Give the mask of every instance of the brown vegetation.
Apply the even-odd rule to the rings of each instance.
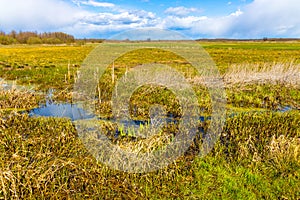
[[[18,34],[16,31],[12,31],[8,34],[4,33],[5,32],[0,32],[0,44],[6,45],[19,43],[20,44],[54,44],[71,43],[75,42],[74,36],[62,32],[42,33],[32,32],[28,31],[24,32],[20,31]]]

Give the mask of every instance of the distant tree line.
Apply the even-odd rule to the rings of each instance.
[[[6,32],[0,31],[0,44],[6,45],[13,44],[59,44],[68,43],[72,43],[76,42],[74,36],[61,32],[49,32],[41,33],[26,31],[27,32],[18,31],[20,32],[12,31],[8,34],[4,33]]]

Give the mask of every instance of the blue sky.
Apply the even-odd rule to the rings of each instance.
[[[190,38],[251,38],[274,37],[300,37],[300,5],[299,0],[220,0],[216,1],[208,0],[180,0],[170,1],[148,0],[135,0],[131,1],[121,0],[25,0],[0,0],[0,30],[7,32],[14,30],[46,32],[51,31],[62,31],[73,35],[78,38],[109,38],[113,35],[138,28],[158,28],[178,31]]]

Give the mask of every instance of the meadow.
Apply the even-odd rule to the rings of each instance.
[[[86,56],[95,48],[96,44],[55,46],[47,45],[18,45],[0,46],[0,77],[7,81],[15,81],[17,85],[24,85],[26,89],[0,89],[0,199],[80,199],[84,198],[93,199],[168,199],[172,198],[183,199],[300,199],[300,167],[300,42],[257,42],[251,41],[245,42],[229,41],[223,42],[201,41],[199,42],[210,55],[218,68],[225,86],[227,115],[226,122],[219,140],[210,153],[204,157],[197,156],[202,137],[197,137],[186,153],[168,166],[157,171],[149,173],[128,173],[112,169],[97,161],[85,147],[70,119],[50,117],[30,117],[26,111],[45,103],[45,96],[49,89],[54,89],[54,102],[72,102],[73,86],[77,81],[81,64]],[[113,117],[110,100],[115,82],[134,66],[149,62],[166,64],[180,71],[194,88],[203,116],[211,116],[211,105],[208,92],[201,79],[186,60],[169,52],[156,49],[142,49],[127,53],[119,58],[106,70],[97,87],[96,113],[107,118]],[[149,120],[149,108],[151,104],[162,104],[168,113],[180,118],[182,112],[173,93],[165,88],[146,85],[138,89],[131,98],[131,117],[140,120]],[[140,140],[131,135],[123,134],[117,138],[112,136],[118,128],[115,124],[104,121],[100,123],[105,128],[108,137],[123,148],[134,148],[142,143],[145,151],[152,151],[168,142],[160,142],[162,136],[170,136],[177,127],[165,127],[160,136],[155,136],[147,140]],[[209,121],[205,121],[198,124],[204,131],[209,127]]]

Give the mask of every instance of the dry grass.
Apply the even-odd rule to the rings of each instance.
[[[4,110],[15,109],[21,110],[24,109],[29,109],[38,106],[38,103],[41,98],[41,96],[31,91],[24,88],[21,89],[17,87],[17,86],[13,84],[9,89],[7,89],[3,87],[4,82],[2,79],[0,82],[0,109]]]
[[[25,114],[0,115],[0,199],[189,199],[213,199],[222,197],[224,199],[282,199],[286,196],[290,199],[299,199],[298,187],[299,183],[299,112],[291,113],[262,113],[238,115],[228,119],[226,125],[221,142],[217,144],[212,152],[204,158],[182,157],[167,167],[155,172],[144,174],[132,174],[113,170],[94,159],[79,139],[73,124],[68,119],[48,118],[32,118]],[[128,147],[139,148],[140,143],[127,142]],[[149,138],[148,142],[155,141]]]
[[[293,138],[289,138],[284,135],[281,135],[278,137],[273,136],[271,141],[270,143],[267,147],[267,157],[272,160],[276,163],[278,163],[282,165],[285,163],[279,163],[281,161],[286,162],[292,162],[292,161],[300,163],[300,138],[295,137]]]
[[[224,80],[227,85],[241,83],[265,83],[278,84],[278,83],[287,85],[291,85],[300,86],[300,64],[296,64],[292,63],[279,63],[271,65],[267,64],[261,65],[246,64],[246,65],[232,65],[224,76]]]
[[[282,84],[287,85],[300,86],[300,64],[288,63],[278,63],[270,64],[266,63],[262,64],[249,64],[237,65],[235,64],[230,66],[227,71],[223,76],[223,81],[226,86],[230,86],[238,84],[262,84],[266,83],[273,84]],[[203,78],[197,76],[189,81],[193,83],[198,84],[205,84]]]

